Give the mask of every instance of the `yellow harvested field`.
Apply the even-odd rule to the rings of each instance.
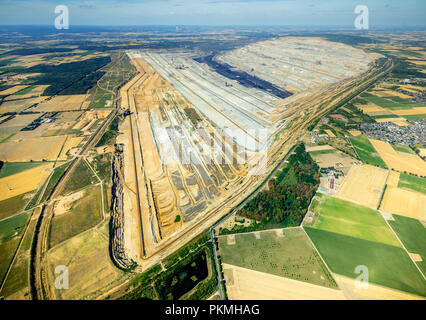
[[[362,110],[362,111],[366,113],[373,112],[385,111],[386,110],[378,106],[374,105],[368,105],[366,106],[358,106],[358,108]]]
[[[426,114],[426,107],[417,107],[409,109],[393,110],[392,112],[397,115],[411,115]]]
[[[411,96],[395,91],[391,90],[384,90],[380,92],[374,92],[374,94],[381,97],[394,96],[405,99],[411,99]]]
[[[41,112],[67,111],[80,110],[83,103],[87,95],[65,95],[63,96],[54,96],[51,100],[40,103],[36,108],[35,106],[34,111]]]
[[[398,126],[402,127],[409,126],[409,123],[405,120],[401,120],[403,121],[391,121]]]
[[[403,89],[404,90],[408,90],[406,91],[411,90],[416,91],[416,92],[425,90],[426,89],[420,86],[410,85],[402,85],[399,87]]]
[[[320,146],[316,146],[306,147],[306,151],[309,152],[317,151],[328,150],[334,149],[334,148],[328,145],[318,145]]]
[[[48,98],[48,97],[44,96],[40,96],[40,97],[31,98],[19,100],[6,101],[1,104],[0,107],[0,113],[16,112],[20,112],[27,108]]]
[[[334,133],[330,130],[328,129],[325,130],[325,131],[328,135],[330,137],[335,137]]]
[[[304,299],[315,300],[344,300],[345,298],[342,291],[311,284],[306,282],[294,280],[266,273],[256,271],[227,264],[223,264],[223,269],[226,281],[226,285],[228,296],[230,300],[300,300]]]
[[[421,220],[426,220],[426,197],[424,194],[404,189],[388,186],[384,195],[383,199],[381,203],[380,210],[383,211],[408,217]]]
[[[12,87],[2,91],[0,91],[0,95],[10,95],[15,93],[19,91],[28,87],[28,85],[19,85]]]
[[[355,280],[341,275],[334,274],[333,276],[341,289],[348,300],[423,300],[423,298],[407,293],[393,289],[388,288],[376,285],[369,283],[367,289],[359,288],[355,287]]]
[[[34,86],[28,93],[16,95],[12,95],[8,97],[4,100],[9,100],[20,99],[24,99],[34,97],[39,97],[49,85],[36,85],[38,86]]]
[[[404,118],[394,117],[392,118],[385,118],[375,119],[375,121],[379,123],[386,122],[402,121],[406,121],[405,120]]]
[[[352,167],[342,186],[337,194],[338,198],[349,201],[375,209],[377,208],[388,174],[388,170],[368,165],[357,165]]]
[[[388,167],[401,172],[407,171],[405,172],[411,173],[422,176],[426,176],[426,163],[419,157],[417,155],[399,152],[395,151],[389,143],[374,139],[369,139],[372,144],[377,151]]]
[[[426,157],[426,148],[420,148],[419,151],[420,149],[419,155],[422,157]]]
[[[409,60],[410,62],[415,64],[418,65],[422,66],[426,66],[426,61],[413,59],[414,60]]]
[[[390,171],[389,174],[387,181],[387,185],[393,187],[397,187],[398,185],[399,180],[400,176],[400,173],[395,171]]]
[[[358,130],[352,129],[348,131],[350,132],[349,133],[353,136],[357,136],[362,134],[362,132]]]
[[[26,193],[36,189],[42,184],[49,174],[53,165],[52,163],[48,163],[50,164],[43,165],[9,176],[0,179],[0,201],[14,197],[24,193]]]
[[[31,138],[23,140],[19,140],[9,139],[7,142],[0,144],[0,159],[5,161],[12,162],[44,161],[42,160],[51,161],[56,160],[67,136],[53,136],[51,137],[45,137]]]

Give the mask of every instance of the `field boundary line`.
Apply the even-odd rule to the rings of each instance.
[[[345,175],[343,180],[339,187],[339,190],[337,190],[334,196],[337,198],[337,194],[339,193],[341,188],[342,188],[345,183],[347,178],[351,172],[353,168],[354,167],[360,165],[358,164],[352,164],[347,174]]]
[[[255,231],[241,232],[232,233],[228,234],[217,235],[216,237],[218,238],[221,237],[225,237],[231,235],[242,235],[256,233],[268,232],[275,231],[293,229],[297,229],[301,227],[299,226],[294,226],[296,227],[291,227],[277,228],[267,229]]]
[[[388,226],[391,230],[401,245],[404,250],[405,250],[408,255],[410,259],[414,264],[420,273],[423,277],[423,278],[426,282],[426,278],[424,274],[418,266],[416,262],[415,262],[411,256],[403,243],[398,236],[389,223],[383,216],[381,213],[383,212],[379,210],[380,214],[385,221]]]
[[[388,172],[385,183],[382,189],[379,200],[377,205],[376,210],[379,211],[379,209],[383,200],[384,196],[388,186],[388,181],[390,174],[391,170],[388,170]]]
[[[309,240],[309,241],[315,250],[322,261],[333,279],[333,280],[336,284],[339,289],[339,290],[343,292],[343,291],[340,287],[333,275],[335,273],[333,273],[328,265],[313,242],[306,231],[303,226],[300,226],[300,227]],[[316,230],[318,230],[317,228]]]

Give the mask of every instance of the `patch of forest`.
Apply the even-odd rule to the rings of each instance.
[[[99,57],[82,61],[72,62],[55,65],[40,64],[20,71],[24,73],[41,73],[41,75],[32,78],[34,85],[49,85],[44,92],[43,95],[48,96],[59,94],[65,94],[69,95],[76,94],[84,94],[103,76],[104,71],[96,71],[111,61],[110,57]]]
[[[281,227],[298,226],[302,221],[310,202],[316,191],[319,185],[320,179],[319,167],[306,151],[303,143],[296,147],[294,153],[289,158],[286,167],[277,173],[274,179],[270,181],[268,190],[263,190],[254,198],[247,203],[238,214],[257,221],[259,225],[272,224]]]

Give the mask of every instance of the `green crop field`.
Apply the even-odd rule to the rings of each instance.
[[[419,104],[411,102],[412,101],[401,99],[396,100],[394,99],[388,99],[376,96],[370,94],[366,94],[362,96],[362,98],[380,107],[392,110],[407,109],[411,109],[415,107],[424,107],[424,105]]]
[[[387,114],[385,115],[372,115],[371,117],[374,119],[381,119],[394,118],[397,116],[393,114]]]
[[[411,218],[395,215],[393,215],[394,221],[389,220],[389,223],[400,239],[406,248],[408,252],[417,254],[421,255],[423,261],[417,263],[419,267],[420,267],[424,274],[426,274],[426,230],[420,221]]]
[[[15,252],[20,239],[17,237],[9,241],[2,243],[0,243],[0,282],[2,282],[8,267]]]
[[[426,178],[422,178],[401,173],[400,176],[398,184],[399,189],[400,188],[405,188],[413,190],[421,193],[426,194]]]
[[[426,114],[419,114],[417,115],[402,115],[401,117],[405,118],[407,120],[411,120],[424,119],[426,118]]]
[[[313,157],[321,155],[326,154],[336,153],[338,151],[335,149],[327,149],[329,150],[324,150],[312,151],[308,153]]]
[[[415,154],[413,150],[409,147],[404,145],[392,145],[393,149],[399,152],[401,152],[411,154]]]
[[[247,233],[235,234],[235,244],[228,244],[228,236],[219,236],[219,255],[224,263],[238,266],[258,271],[307,282],[327,287],[336,287],[335,282],[320,259],[317,252],[312,246],[305,233],[299,228],[292,228],[290,229],[283,229],[283,236],[278,236],[275,230],[269,231],[259,232],[260,239],[256,238],[255,233]]]
[[[4,134],[0,134],[0,143],[2,143],[6,141],[15,134],[13,133],[8,133]]]
[[[64,189],[63,194],[71,193],[87,186],[97,181],[91,170],[85,161],[80,161],[79,163],[72,173]]]
[[[0,242],[5,242],[21,234],[23,230],[29,215],[29,212],[25,212],[0,221]]]
[[[384,168],[388,168],[383,160],[382,160],[372,144],[365,135],[361,135],[356,137],[351,137],[350,139],[355,150],[360,159],[364,162],[372,165],[377,166]]]
[[[368,266],[369,282],[422,296],[426,296],[426,282],[404,249],[380,243],[342,235],[336,233],[305,227],[307,233],[332,271],[333,272],[352,278],[356,278],[355,268],[360,265]]]
[[[2,282],[4,276],[13,256],[16,251],[17,246],[20,240],[20,236],[22,233],[28,220],[30,212],[26,212],[0,221],[0,282]]]
[[[0,171],[0,178],[2,178],[21,172],[42,165],[47,163],[45,162],[17,162],[11,163],[6,161]]]
[[[24,95],[30,93],[35,87],[33,86],[29,86],[31,87],[24,88],[24,89],[19,91],[14,94],[15,95]]]
[[[22,194],[5,200],[0,201],[0,220],[7,218],[23,210],[25,205],[31,199],[29,198],[33,192],[29,192],[29,193]]]
[[[48,181],[48,184],[42,197],[41,202],[43,202],[48,199],[51,194],[52,193],[54,188],[63,175],[65,171],[68,167],[70,163],[65,163],[55,168]]]
[[[366,240],[378,242],[395,246],[400,246],[398,241],[380,214],[375,210],[342,200],[326,196],[321,199],[320,204],[310,210],[320,214],[316,217],[311,226],[315,228],[336,233]]]
[[[12,267],[5,283],[3,289],[0,293],[3,296],[7,298],[10,295],[18,292],[23,289],[27,288],[27,292],[22,292],[21,298],[24,295],[29,293],[28,272],[29,263],[30,255],[30,249],[34,233],[37,219],[31,220],[26,234],[23,240],[15,261]]]
[[[73,203],[69,211],[60,215],[55,215],[52,221],[49,235],[50,247],[52,247],[80,233],[93,227],[101,221],[102,215],[100,207],[101,202],[100,187],[98,186],[93,186],[83,191],[85,192],[84,196]]]

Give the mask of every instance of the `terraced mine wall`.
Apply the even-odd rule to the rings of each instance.
[[[123,149],[121,144],[115,145],[115,150],[112,165],[112,177],[113,181],[112,192],[112,202],[110,226],[110,252],[113,262],[119,267],[126,270],[132,269],[137,265],[134,261],[128,257],[124,245],[124,221],[123,198],[123,185],[121,180],[122,174],[121,175],[123,164]]]
[[[215,70],[219,74],[233,80],[237,81],[242,85],[249,88],[256,88],[267,92],[279,98],[284,99],[292,95],[292,93],[276,86],[269,82],[249,74],[243,71],[237,71],[232,69],[232,67],[226,64],[215,61],[213,55],[202,57],[193,59],[200,63],[204,63]]]

